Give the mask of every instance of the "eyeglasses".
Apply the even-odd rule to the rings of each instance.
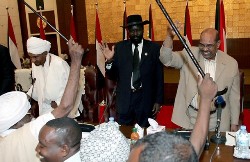
[[[206,47],[206,48],[210,49],[214,47],[217,42],[213,43],[215,44],[205,44],[199,43],[198,47],[199,45],[199,49],[200,47],[202,49]]]

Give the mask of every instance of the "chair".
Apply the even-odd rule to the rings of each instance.
[[[181,127],[175,124],[171,121],[173,109],[173,106],[162,106],[161,110],[160,111],[157,115],[156,117],[156,121],[157,121],[159,125],[162,125],[166,127],[166,128],[175,129],[181,128]]]
[[[106,118],[110,117],[114,117],[117,122],[117,114],[115,101],[116,99],[116,86],[117,86],[116,82],[107,78],[105,78],[105,93],[106,105],[108,106],[107,115],[106,113]]]
[[[19,91],[26,92],[28,91],[32,84],[32,82],[31,69],[16,69],[15,72],[15,90]]]
[[[81,115],[81,120],[87,122],[98,122],[98,110],[97,91],[97,81],[96,83],[97,75],[97,71],[94,66],[90,65],[88,66],[86,66],[85,73],[85,93],[82,97],[82,101],[84,109]]]

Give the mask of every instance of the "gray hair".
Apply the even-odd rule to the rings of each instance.
[[[198,162],[198,158],[192,145],[189,141],[179,136],[167,133],[168,132],[159,132],[154,134],[148,135],[141,139],[137,141],[134,147],[142,146],[143,144],[144,148],[140,155],[139,160],[141,162],[193,162]]]

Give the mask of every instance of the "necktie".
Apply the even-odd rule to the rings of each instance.
[[[133,86],[136,90],[137,89],[140,87],[141,84],[140,77],[139,62],[140,64],[139,56],[138,45],[135,45],[134,53],[133,58]]]

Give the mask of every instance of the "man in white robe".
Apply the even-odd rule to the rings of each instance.
[[[52,110],[53,111],[38,117],[38,118],[30,122],[29,122],[31,118],[27,115],[30,105],[27,99],[27,94],[18,91],[10,92],[0,96],[0,151],[0,162],[35,162],[40,160],[35,151],[36,146],[38,143],[38,135],[40,130],[45,123],[50,120],[67,116],[73,108],[77,92],[78,87],[81,62],[83,51],[82,47],[76,43],[74,45],[70,39],[69,43],[69,47],[72,64],[70,68],[70,72],[68,81],[61,101],[58,107]],[[64,157],[63,161],[70,159],[71,156],[77,156],[80,146],[75,154],[68,154]]]
[[[38,38],[34,37],[30,37],[27,41],[27,50],[29,55],[32,62],[32,77],[34,81],[33,85],[32,85],[27,93],[30,97],[37,101],[39,106],[39,115],[42,115],[53,110],[53,108],[57,107],[60,103],[68,78],[69,74],[69,67],[68,63],[61,58],[53,54],[49,53],[51,47],[51,43],[45,40]]]

